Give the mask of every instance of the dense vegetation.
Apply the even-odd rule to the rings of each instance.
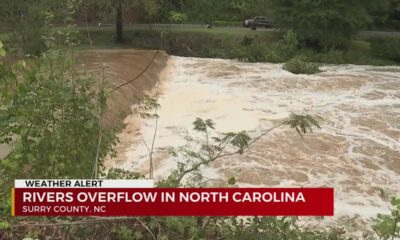
[[[116,22],[116,30],[114,34],[107,29],[99,28],[87,28],[82,30],[81,42],[88,42],[88,36],[92,35],[93,43],[98,46],[110,46],[114,40],[128,47],[165,49],[172,54],[188,56],[230,58],[248,61],[285,62],[294,57],[300,57],[310,62],[368,64],[377,65],[396,64],[400,53],[397,47],[400,37],[381,37],[377,40],[367,35],[360,38],[357,31],[378,26],[391,26],[400,19],[399,13],[400,3],[394,0],[376,1],[365,0],[350,3],[342,0],[327,1],[258,1],[227,0],[221,1],[197,0],[190,3],[184,0],[144,1],[107,0],[95,1],[67,0],[55,3],[47,0],[33,1],[3,1],[0,8],[2,21],[7,27],[16,30],[0,37],[11,52],[16,51],[24,53],[38,55],[46,49],[45,37],[52,29],[52,23],[65,25],[75,23],[83,25],[107,21]],[[284,32],[273,32],[249,33],[215,29],[190,29],[186,31],[177,29],[143,30],[123,26],[133,22],[144,21],[154,21],[178,23],[186,22],[197,22],[204,23],[214,19],[223,22],[214,22],[218,25],[224,22],[240,21],[255,14],[273,17],[275,27],[282,28]],[[209,17],[198,22],[202,14]],[[64,31],[63,27],[58,29]]]
[[[294,58],[285,63],[285,64],[283,67],[283,69],[295,74],[314,74],[320,72],[320,71],[317,64],[311,63],[306,62],[299,58]]]
[[[212,22],[216,25],[231,26],[241,26],[243,20],[259,15],[267,16],[274,24],[276,28],[290,29],[296,32],[303,43],[314,48],[322,49],[337,48],[345,48],[349,46],[349,40],[358,30],[371,28],[400,29],[400,3],[395,0],[374,1],[370,0],[355,1],[335,0],[313,1],[303,0],[299,1],[259,0],[223,0],[219,1],[207,0],[137,0],[133,1],[121,0],[108,0],[75,2],[79,5],[75,21],[79,24],[102,22],[104,20],[109,23],[116,22],[116,41],[123,42],[123,28],[124,22],[151,22],[174,23],[203,23]]]
[[[399,62],[400,62],[400,37],[388,37],[384,38],[373,38],[371,41],[371,46],[372,50],[375,55],[376,56],[384,58],[393,60]]]
[[[208,0],[162,0],[156,1],[152,0],[142,1],[138,0],[132,1],[121,0],[123,8],[124,18],[128,21],[133,20],[132,15],[135,16],[136,21],[145,22],[171,22],[171,13],[180,13],[186,16],[183,22],[194,23],[203,23],[211,20],[215,21],[232,22],[240,22],[244,19],[260,15],[264,15],[270,18],[275,18],[274,11],[277,10],[272,7],[273,0],[222,0],[218,1]],[[316,7],[321,6],[325,3],[330,3],[326,8],[337,6],[339,4],[359,4],[360,9],[350,9],[357,11],[363,11],[367,6],[370,22],[369,28],[399,29],[400,13],[400,6],[398,1],[394,0],[385,0],[383,1],[355,1],[350,3],[343,1],[309,1],[305,1],[301,4],[309,4],[313,3]],[[109,1],[103,0],[93,6],[93,2],[86,4],[87,8],[83,8],[77,9],[76,19],[81,22],[85,23],[87,14],[90,21],[106,20],[109,23],[113,21],[113,11],[104,7],[106,4],[117,6],[118,0]],[[280,1],[286,5],[298,3],[301,1]],[[368,6],[360,4],[367,2]],[[151,14],[146,13],[147,10]]]
[[[319,69],[309,62],[377,64],[394,64],[400,61],[399,38],[374,39],[367,41],[354,40],[354,34],[363,26],[379,26],[396,27],[392,24],[399,19],[399,5],[397,1],[385,0],[379,6],[350,1],[296,1],[225,0],[221,1],[202,0],[190,1],[179,0],[142,1],[104,0],[95,2],[72,0],[59,1],[45,0],[0,1],[1,27],[13,31],[5,36],[5,47],[0,41],[0,143],[12,144],[12,151],[0,161],[0,215],[9,216],[9,191],[14,179],[19,177],[62,178],[140,178],[142,174],[116,169],[104,171],[102,164],[106,156],[111,154],[116,137],[114,129],[105,128],[102,124],[102,117],[107,108],[107,83],[105,79],[75,69],[73,49],[94,46],[114,46],[114,39],[128,46],[165,49],[171,53],[186,56],[234,58],[244,61],[287,62],[285,68],[295,73],[315,73]],[[224,217],[200,217],[96,218],[23,218],[13,219],[5,217],[0,220],[0,239],[41,238],[90,239],[347,239],[345,230],[338,228],[313,228],[303,224],[295,217],[254,217],[246,218]],[[177,167],[169,177],[158,183],[159,187],[205,187],[200,168],[217,160],[223,155],[243,154],[250,145],[277,127],[289,127],[302,136],[320,126],[317,118],[307,115],[293,115],[270,129],[264,129],[261,135],[251,138],[246,132],[220,133],[213,139],[207,139],[211,131],[216,132],[213,120],[195,119],[193,128],[207,138],[197,142],[188,139],[190,148],[171,149],[171,153],[179,159]],[[245,17],[264,15],[273,16],[278,25],[285,28],[286,33],[239,33],[205,29],[200,31],[126,30],[123,37],[123,18],[131,9],[142,12],[145,21],[183,22],[187,21],[198,22],[209,20],[240,21]],[[400,200],[392,198],[392,212],[388,215],[379,215],[374,219],[373,234],[365,234],[365,239],[394,239],[400,236]],[[85,29],[76,34],[71,23],[88,21],[88,10],[97,12],[99,17],[111,15],[116,21],[116,35],[111,31]],[[155,99],[144,99],[143,116],[155,116],[153,110],[159,106]],[[226,187],[233,187],[236,182],[235,176],[226,180]],[[63,24],[62,30],[53,27],[54,23]],[[335,29],[335,37],[329,32],[330,28]],[[282,14],[289,14],[290,18],[282,18]]]
[[[369,0],[363,1],[330,0],[322,1],[310,1],[306,0],[294,1],[282,1],[276,0],[271,2],[274,10],[275,21],[279,22],[283,28],[291,29],[298,34],[299,38],[305,45],[316,49],[345,48],[349,45],[351,38],[355,32],[365,26],[368,20],[367,5]]]
[[[136,30],[128,29],[125,32],[125,43],[120,46],[127,47],[133,47],[143,49],[162,49],[173,55],[197,57],[205,57],[231,59],[237,59],[241,61],[254,62],[262,62],[283,63],[294,57],[299,57],[308,62],[313,62],[333,64],[345,64],[349,63],[356,64],[381,65],[397,65],[399,61],[387,55],[388,54],[394,55],[399,53],[396,46],[386,45],[389,52],[385,54],[381,51],[386,51],[381,42],[379,44],[371,44],[376,40],[373,38],[352,40],[349,49],[345,50],[335,49],[331,49],[327,51],[320,51],[308,48],[303,48],[300,44],[297,35],[290,31],[288,33],[274,32],[234,32],[227,30],[212,29],[174,30],[163,29],[157,30],[146,30],[140,29]],[[87,36],[88,32],[92,38],[91,42],[95,47],[100,48],[109,46],[113,41],[114,36],[112,30],[92,28],[80,31],[80,49],[89,46]],[[397,37],[393,37],[392,41],[396,41]],[[117,47],[120,45],[111,45]]]

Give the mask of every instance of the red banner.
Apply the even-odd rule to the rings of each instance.
[[[261,216],[333,216],[334,210],[334,190],[330,188],[117,188],[15,188],[13,196],[13,212],[15,216],[250,216],[254,215]]]

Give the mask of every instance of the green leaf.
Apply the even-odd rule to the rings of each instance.
[[[233,176],[229,178],[228,181],[228,185],[235,185],[237,182],[236,178]]]
[[[313,129],[316,128],[320,129],[321,128],[318,121],[321,118],[317,117],[314,117],[310,115],[303,115],[291,114],[288,119],[285,123],[289,125],[290,127],[295,129],[298,134],[303,138],[304,134],[313,132]]]
[[[230,143],[234,146],[239,148],[239,153],[242,154],[245,148],[248,146],[249,142],[251,139],[245,131],[241,131],[241,132],[235,134],[232,139]]]
[[[193,122],[194,128],[192,128],[196,131],[201,132],[206,132],[208,127],[209,128],[214,129],[215,127],[215,123],[210,119],[204,120],[200,118],[195,118],[197,119]]]

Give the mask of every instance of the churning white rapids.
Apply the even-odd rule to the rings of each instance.
[[[221,132],[247,130],[251,136],[256,136],[259,131],[275,125],[293,113],[306,113],[320,116],[324,119],[321,124],[321,129],[301,139],[294,130],[287,128],[280,128],[261,139],[243,154],[219,160],[210,166],[202,170],[207,178],[225,180],[232,176],[238,178],[238,185],[244,187],[335,187],[335,217],[324,220],[341,222],[346,228],[354,225],[345,223],[350,219],[354,219],[361,226],[378,213],[388,213],[387,201],[380,196],[383,191],[390,195],[400,194],[400,67],[382,67],[351,65],[327,65],[322,67],[323,72],[313,75],[296,75],[283,70],[281,64],[257,63],[244,63],[232,60],[171,57],[168,68],[164,72],[165,80],[160,88],[159,101],[161,105],[157,136],[155,143],[155,179],[164,178],[176,165],[177,160],[167,154],[166,148],[182,146],[186,143],[185,136],[198,136],[192,131],[192,123],[196,117],[214,120],[217,129]],[[141,120],[134,114],[126,119],[127,126],[120,136],[121,143],[128,147],[119,149],[118,157],[110,162],[111,166],[119,167],[148,173],[148,154],[144,141],[150,144],[154,130],[154,119]]]

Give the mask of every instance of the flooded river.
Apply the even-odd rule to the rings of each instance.
[[[239,186],[253,187],[335,187],[335,219],[356,219],[361,226],[365,221],[379,213],[388,213],[387,201],[380,196],[382,192],[392,195],[400,195],[400,67],[382,67],[347,65],[322,66],[323,72],[313,75],[295,75],[283,70],[281,64],[255,63],[245,63],[229,60],[172,57],[164,74],[165,79],[159,88],[159,101],[161,105],[157,137],[155,142],[156,154],[155,178],[160,179],[167,176],[170,171],[176,167],[176,159],[168,156],[164,150],[168,147],[177,147],[186,144],[185,136],[193,135],[192,124],[196,117],[214,120],[217,129],[222,132],[246,130],[252,136],[257,136],[258,131],[273,126],[293,113],[304,113],[317,115],[323,118],[321,125],[322,129],[302,138],[297,135],[294,130],[283,127],[261,139],[244,154],[219,160],[203,171],[209,178],[225,180],[232,176],[237,177]],[[150,143],[154,130],[154,120],[142,120],[133,115],[126,119],[127,127],[120,135],[121,143],[126,147],[119,150],[117,159],[111,164],[118,167],[148,173],[148,153],[143,140]]]

